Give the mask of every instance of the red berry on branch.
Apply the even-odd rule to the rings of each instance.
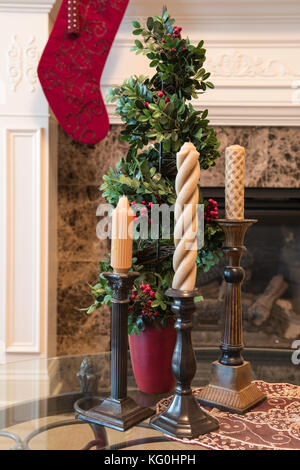
[[[167,96],[165,99],[166,104],[167,103],[171,102],[170,101],[170,100]]]
[[[149,108],[149,102],[146,101],[144,104],[146,108]]]
[[[164,92],[161,90],[159,92],[158,90],[158,95],[161,99],[164,95]]]

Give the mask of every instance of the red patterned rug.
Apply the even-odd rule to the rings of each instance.
[[[218,419],[220,426],[218,432],[213,432],[193,440],[181,439],[174,439],[180,442],[198,445],[214,450],[300,450],[300,386],[283,383],[268,384],[262,381],[255,381],[256,385],[267,395],[267,399],[255,408],[244,415],[240,415],[205,407],[205,410]],[[159,401],[156,411],[158,413],[165,410],[171,401],[172,397]],[[201,389],[195,389],[193,393],[197,396]]]

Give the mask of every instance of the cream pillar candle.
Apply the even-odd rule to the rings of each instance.
[[[132,255],[133,233],[133,221],[134,213],[129,204],[127,197],[123,196],[119,200],[117,207],[113,210],[112,217],[112,231],[111,254],[111,265],[116,273],[127,273],[132,265]]]
[[[238,145],[233,145],[226,148],[225,153],[225,213],[226,219],[233,220],[244,220],[244,181],[245,159],[245,149]]]
[[[174,232],[175,252],[173,258],[173,267],[175,272],[172,285],[173,289],[186,290],[192,290],[195,286],[196,277],[197,239],[197,230],[198,226],[197,215],[197,207],[199,195],[198,186],[200,175],[199,154],[192,143],[185,143],[177,154],[177,165],[178,173],[176,179],[176,188],[177,198],[175,206],[175,227]]]

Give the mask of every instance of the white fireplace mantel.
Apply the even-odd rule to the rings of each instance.
[[[199,108],[208,108],[211,123],[215,125],[261,125],[300,126],[300,4],[298,0],[215,0],[168,0],[167,4],[169,11],[176,20],[177,24],[183,26],[183,34],[187,34],[194,43],[203,39],[207,50],[206,69],[212,73],[211,78],[217,88],[207,91],[195,105]],[[128,51],[136,38],[131,35],[131,21],[136,18],[143,24],[150,15],[161,13],[162,0],[143,1],[139,0],[131,0],[115,42],[112,48],[102,79],[102,90],[105,95],[109,87],[120,82],[131,74],[145,74],[149,72],[147,59]],[[119,119],[114,114],[114,107],[109,105],[110,122],[119,123]]]

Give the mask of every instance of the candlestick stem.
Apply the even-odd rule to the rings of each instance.
[[[245,276],[244,269],[240,266],[241,255],[247,250],[243,244],[246,231],[256,220],[247,220],[240,222],[236,222],[224,220],[219,220],[219,225],[224,229],[226,240],[226,245],[222,248],[228,260],[228,264],[224,270],[224,278],[226,282],[225,304],[224,308],[225,312],[224,326],[220,348],[222,353],[219,363],[226,365],[237,366],[243,364],[243,359],[241,355],[243,348],[242,315],[241,296],[241,285]]]

